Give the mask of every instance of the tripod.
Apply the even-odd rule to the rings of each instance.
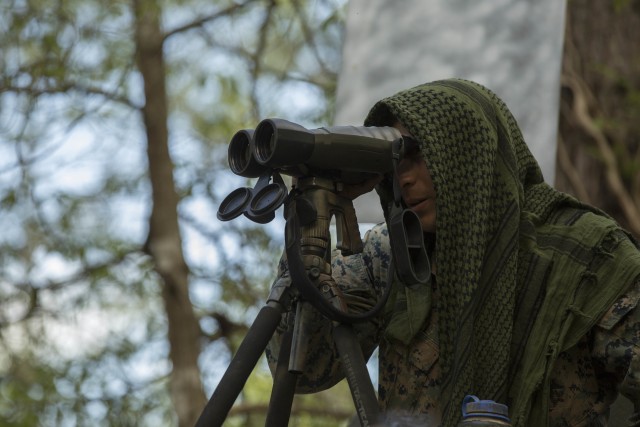
[[[333,322],[333,337],[361,426],[373,426],[381,424],[381,416],[372,382],[369,376],[363,354],[351,324],[371,318],[383,307],[389,293],[390,283],[377,304],[369,312],[355,315],[349,313],[341,297],[341,292],[331,277],[329,224],[332,217],[336,217],[337,233],[336,247],[346,254],[362,252],[362,246],[352,202],[335,194],[335,183],[331,180],[315,177],[301,179],[289,196],[285,208],[286,227],[285,232],[286,255],[292,280],[290,286],[273,289],[265,305],[259,312],[197,422],[196,427],[217,427],[222,425],[228,413],[281,321],[282,315],[295,305],[296,313],[294,321],[288,324],[282,340],[266,422],[267,427],[288,426],[298,375],[304,372],[304,360],[307,353],[305,325],[312,313],[312,306]]]

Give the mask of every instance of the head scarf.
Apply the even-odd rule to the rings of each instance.
[[[515,423],[526,423],[539,382],[537,377],[518,377],[518,391],[512,391],[514,374],[525,355],[524,348],[534,329],[530,322],[546,307],[541,301],[549,292],[541,289],[553,263],[553,247],[546,252],[536,240],[540,227],[560,207],[590,210],[608,224],[613,223],[604,214],[581,204],[569,196],[554,190],[544,182],[539,166],[527,147],[515,119],[502,100],[485,87],[469,81],[451,79],[421,85],[382,100],[373,107],[365,121],[366,126],[389,126],[400,121],[419,142],[436,190],[436,225],[437,281],[441,296],[439,300],[439,336],[442,371],[443,426],[454,426],[458,420],[460,403],[465,395],[472,393],[480,397],[507,403],[516,408]],[[419,298],[415,289],[406,292],[406,298],[427,302],[421,304],[404,304],[410,309],[402,318],[425,321],[429,303],[427,285]],[[390,180],[386,179],[377,187],[386,217],[392,196]],[[406,342],[411,339],[392,318],[390,332]],[[604,299],[611,302],[623,291],[617,289]],[[550,338],[541,333],[539,346],[545,346]],[[599,233],[587,245],[596,245],[602,239]],[[579,280],[567,281],[569,287],[577,288]],[[403,330],[417,332],[418,328],[414,325]],[[543,367],[540,375],[548,374],[549,367]],[[603,312],[607,307],[599,307],[592,310]],[[580,268],[570,271],[580,276]]]

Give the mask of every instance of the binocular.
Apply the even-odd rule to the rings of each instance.
[[[288,193],[280,173],[299,178],[312,177],[327,179],[336,183],[357,184],[376,175],[391,172],[394,168],[394,162],[400,161],[404,153],[403,139],[399,131],[392,127],[365,127],[347,126],[325,127],[310,130],[300,125],[281,119],[264,119],[254,130],[248,129],[239,130],[232,138],[228,148],[228,161],[231,169],[235,174],[249,178],[260,177],[254,189],[240,188],[235,190],[224,199],[218,211],[218,219],[228,221],[242,214],[256,223],[265,223],[274,219],[274,212],[284,201]]]
[[[325,127],[310,130],[300,125],[281,119],[265,119],[259,123],[255,130],[240,130],[232,137],[228,150],[228,159],[231,170],[238,175],[246,177],[259,177],[271,170],[275,170],[294,177],[307,176],[316,176],[338,180],[345,183],[358,183],[374,174],[386,173],[393,169],[394,151],[393,143],[397,144],[400,151],[402,138],[398,130],[391,127],[365,127],[347,126]]]

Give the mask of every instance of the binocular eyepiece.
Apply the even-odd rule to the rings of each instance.
[[[402,137],[399,131],[392,127],[365,127],[347,126],[325,127],[310,130],[300,125],[281,119],[265,119],[259,123],[255,130],[244,129],[237,132],[231,140],[228,150],[228,160],[231,169],[235,174],[246,177],[258,177],[274,169],[291,176],[319,176],[341,180],[348,183],[358,183],[372,174],[386,173],[393,170],[394,153],[396,160],[398,155],[403,156]]]

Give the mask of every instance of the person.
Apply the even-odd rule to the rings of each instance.
[[[640,252],[638,242],[606,214],[546,185],[539,167],[526,145],[516,121],[503,101],[482,85],[456,78],[429,83],[397,93],[374,104],[365,121],[365,126],[394,126],[410,143],[395,173],[375,180],[386,220],[366,233],[363,253],[347,256],[332,254],[332,276],[355,311],[374,305],[389,279],[394,283],[383,312],[370,321],[354,325],[366,358],[379,346],[378,402],[384,413],[398,416],[396,425],[456,426],[461,417],[460,404],[467,393],[508,405],[512,426],[606,426],[610,407],[620,391],[636,405],[629,425],[640,425],[640,315],[637,306],[640,295]],[[388,221],[395,179],[404,207],[418,215],[433,273],[428,284],[406,284],[390,273],[391,261]],[[317,314],[308,331],[310,348],[305,369],[298,381],[298,392],[315,392],[332,386],[342,378],[339,358],[330,336],[331,322]],[[273,370],[280,345],[281,329],[268,345],[267,358]],[[274,286],[285,286],[290,280],[284,256]],[[345,189],[342,194],[352,198],[373,187],[367,185]]]

